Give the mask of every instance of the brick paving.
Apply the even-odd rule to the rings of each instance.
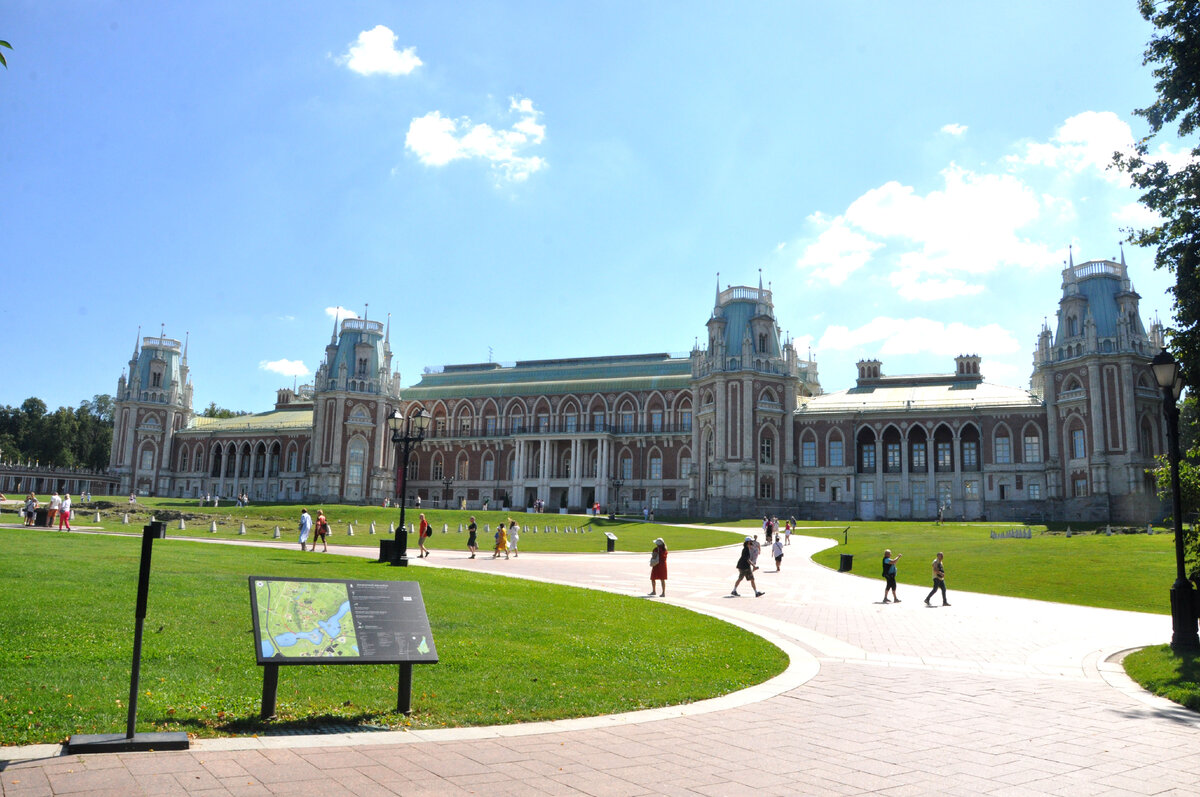
[[[667,601],[729,620],[781,644],[793,661],[788,673],[750,690],[703,703],[609,717],[487,728],[198,740],[185,752],[61,756],[58,746],[0,748],[0,788],[5,797],[52,795],[591,795],[930,795],[1194,795],[1200,792],[1200,715],[1146,694],[1126,678],[1114,659],[1122,650],[1169,640],[1171,618],[958,592],[953,586],[954,561],[947,561],[951,607],[924,607],[926,588],[901,585],[903,603],[882,605],[882,580],[832,572],[808,561],[827,541],[794,536],[781,573],[759,571],[764,598],[727,596],[734,580],[735,549],[672,553]],[[466,553],[439,551],[412,566],[464,568],[641,595],[648,591],[647,554],[524,555],[513,560],[467,559]],[[901,567],[925,570],[929,563],[904,560]],[[338,548],[340,554],[375,555],[362,549]],[[873,574],[874,560],[857,566]]]

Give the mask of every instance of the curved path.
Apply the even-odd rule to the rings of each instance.
[[[954,591],[954,561],[947,561],[952,607],[924,607],[926,588],[903,586],[902,604],[882,604],[882,580],[835,573],[808,560],[831,540],[793,537],[781,573],[758,571],[764,598],[730,597],[736,549],[671,552],[668,601],[730,620],[780,643],[793,658],[788,672],[754,689],[691,706],[580,720],[474,729],[198,740],[188,752],[61,756],[56,746],[0,749],[2,795],[199,794],[223,795],[568,794],[594,795],[859,794],[1067,795],[1196,794],[1200,789],[1200,716],[1140,691],[1110,659],[1124,649],[1168,640],[1171,618]],[[511,560],[467,559],[465,553],[439,551],[412,566],[459,567],[645,596],[649,586],[645,554],[524,555]],[[925,570],[929,563],[904,560],[902,567]],[[346,547],[336,552],[372,556],[375,552]]]

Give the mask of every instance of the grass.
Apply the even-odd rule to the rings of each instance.
[[[1174,544],[1172,535],[1074,533],[1071,537],[1035,526],[1032,539],[991,539],[989,531],[1011,529],[1012,524],[948,524],[941,526],[926,523],[882,522],[841,524],[828,529],[805,529],[803,534],[833,538],[840,544],[817,554],[814,561],[837,569],[841,554],[853,554],[853,573],[879,579],[882,596],[881,559],[885,548],[904,555],[898,566],[898,582],[928,589],[932,585],[930,563],[938,551],[944,551],[948,591],[962,590],[1104,608],[1169,614],[1169,589],[1175,578]],[[849,525],[848,543],[843,544],[843,530]]]
[[[1168,699],[1195,711],[1200,711],[1200,652],[1191,651],[1175,652],[1168,644],[1140,649],[1125,657],[1123,664],[1128,675],[1145,689],[1152,693]]]
[[[364,727],[434,727],[496,724],[595,715],[690,702],[734,691],[770,678],[787,666],[786,655],[764,640],[728,624],[665,604],[599,592],[435,568],[400,570],[353,557],[311,557],[296,550],[198,545],[179,538],[156,542],[142,658],[138,730],[182,730],[201,736],[252,734],[333,723]],[[112,733],[125,731],[140,539],[127,537],[67,535],[37,530],[4,530],[5,554],[0,560],[0,590],[8,597],[0,630],[0,745],[58,742],[75,733]],[[396,715],[396,665],[281,667],[276,721],[259,721],[262,674],[255,661],[247,575],[419,580],[441,663],[414,667],[412,716]]]
[[[77,506],[73,526],[99,527],[107,531],[136,532],[152,518],[167,519],[169,535],[211,538],[237,538],[243,522],[247,532],[243,540],[271,540],[278,525],[282,539],[297,541],[300,510],[306,506],[315,518],[316,509],[324,508],[333,533],[329,540],[335,544],[377,547],[379,539],[388,537],[389,524],[399,524],[399,508],[353,505],[287,504],[254,504],[240,508],[232,504],[200,507],[195,499],[141,498],[132,512],[125,497],[96,497],[102,519],[95,523],[96,508]],[[512,519],[521,526],[520,549],[525,552],[603,552],[606,548],[605,531],[617,536],[616,551],[650,551],[654,538],[664,536],[672,550],[686,550],[733,544],[740,539],[736,533],[715,529],[695,529],[645,523],[640,520],[596,518],[579,515],[537,514],[408,508],[405,521],[416,526],[423,511],[436,530],[427,546],[435,550],[465,550],[467,535],[464,529],[472,515],[477,519],[480,549],[490,549],[496,524]],[[416,534],[409,535],[409,546],[416,548]],[[177,528],[181,515],[187,528]],[[369,534],[372,521],[376,526],[376,535]],[[209,531],[214,520],[218,526],[215,533]],[[129,514],[129,525],[124,524],[124,515]],[[347,534],[352,524],[356,534]],[[13,523],[16,515],[5,515]]]

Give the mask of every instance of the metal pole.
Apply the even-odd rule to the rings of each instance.
[[[1177,578],[1171,589],[1171,606],[1173,631],[1171,646],[1176,649],[1200,649],[1200,636],[1198,636],[1193,589],[1186,576],[1182,516],[1182,507],[1179,474],[1178,408],[1171,387],[1165,387],[1163,391],[1164,413],[1167,419],[1169,456],[1172,492],[1172,510],[1176,552]]]
[[[399,527],[397,531],[395,553],[392,564],[399,566],[408,566],[407,550],[408,544],[405,522],[407,469],[411,452],[411,444],[409,436],[409,423],[406,419],[404,435],[400,443],[402,465],[399,479],[400,489],[400,512]]]

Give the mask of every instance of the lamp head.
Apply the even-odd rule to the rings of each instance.
[[[1160,388],[1164,389],[1173,388],[1179,376],[1179,364],[1167,349],[1163,347],[1159,354],[1154,357],[1150,363],[1156,381]]]
[[[399,409],[395,409],[388,417],[388,427],[394,434],[402,431],[404,419]]]
[[[418,436],[422,436],[429,425],[431,419],[429,414],[422,408],[417,408],[409,418],[413,430]]]

